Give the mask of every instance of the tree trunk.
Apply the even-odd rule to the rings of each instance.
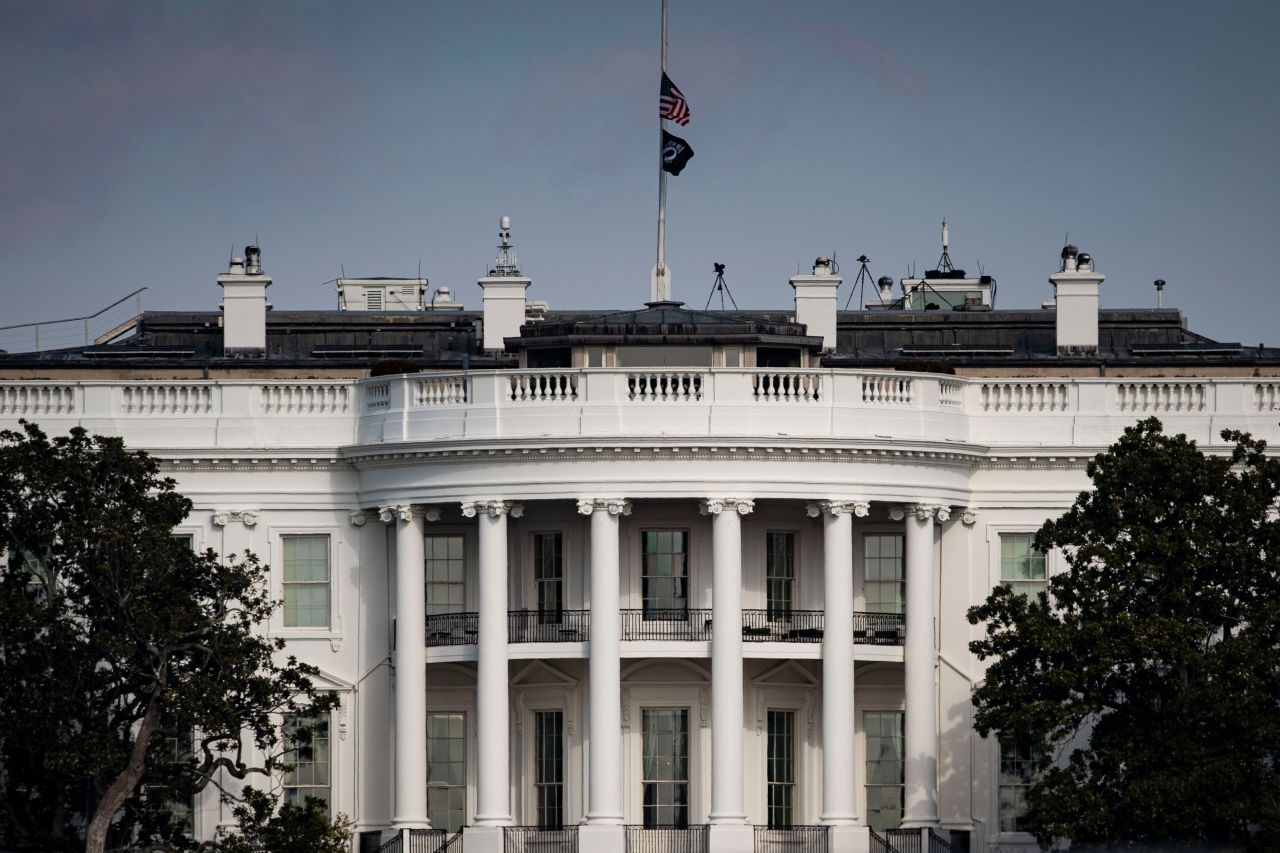
[[[153,698],[141,722],[133,744],[127,766],[112,782],[98,803],[86,833],[85,853],[104,853],[107,833],[113,818],[140,783],[145,770],[145,760],[150,741],[159,726],[160,718],[159,702]]]

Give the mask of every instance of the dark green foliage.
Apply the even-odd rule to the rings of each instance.
[[[1158,420],[1148,419],[1126,430],[1122,438],[1087,467],[1095,489],[1081,494],[1067,514],[1042,526],[1034,542],[1038,550],[1060,549],[1067,570],[1049,579],[1047,596],[1031,602],[999,586],[983,605],[969,610],[970,623],[985,625],[986,637],[970,644],[979,659],[992,659],[985,681],[974,690],[975,724],[980,733],[1017,733],[1032,739],[1046,756],[1029,794],[1029,826],[1043,846],[1060,837],[1080,843],[1131,842],[1215,842],[1264,849],[1280,849],[1280,546],[1276,507],[1280,492],[1280,461],[1265,456],[1265,444],[1229,431],[1222,436],[1235,446],[1229,455],[1207,456],[1184,436],[1165,436]]]
[[[254,789],[246,789],[242,802],[234,810],[239,830],[238,834],[230,836],[218,846],[218,853],[350,853],[350,822],[342,817],[332,823],[326,815],[324,802],[309,798],[305,807],[286,804],[276,811],[274,798]]]
[[[208,786],[219,769],[231,778],[269,777],[282,758],[277,715],[306,706],[325,711],[334,698],[316,695],[309,677],[316,671],[291,659],[282,667],[272,660],[284,641],[266,639],[256,630],[278,604],[268,596],[267,569],[251,554],[225,561],[211,551],[196,553],[171,533],[193,506],[146,454],[128,452],[119,438],[91,437],[81,429],[51,440],[33,425],[24,424],[25,433],[0,432],[0,691],[0,762],[4,767],[1,825],[9,843],[28,839],[48,851],[99,850],[103,844],[165,839],[180,848],[188,842],[180,828],[168,827],[142,795],[143,788],[161,784],[183,798]],[[176,765],[159,761],[161,726],[170,720],[196,733],[192,755]],[[265,766],[250,763],[245,747],[252,742],[268,758]]]

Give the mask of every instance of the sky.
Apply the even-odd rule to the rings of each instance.
[[[335,308],[337,276],[424,276],[478,309],[477,279],[492,265],[499,216],[508,215],[530,296],[558,308],[632,308],[647,300],[656,241],[658,139],[659,2],[515,2],[151,2],[147,0],[3,0],[0,20],[0,326],[89,314],[142,286],[144,309],[215,310],[228,255],[257,240],[277,310]],[[669,179],[667,255],[674,297],[703,308],[721,261],[730,291],[743,309],[785,309],[793,298],[786,281],[820,255],[836,255],[843,277],[842,308],[864,253],[874,277],[932,269],[941,255],[939,222],[948,218],[954,265],[999,281],[998,308],[1036,307],[1047,297],[1065,237],[1095,258],[1105,308],[1155,307],[1154,279],[1166,279],[1165,305],[1183,309],[1191,329],[1219,340],[1280,345],[1280,286],[1274,274],[1280,252],[1280,50],[1280,4],[1272,0],[1133,0],[914,2],[669,0],[669,74],[689,99],[693,120],[678,132],[697,152],[682,174]]]

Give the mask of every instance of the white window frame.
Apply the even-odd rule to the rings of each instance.
[[[429,691],[426,713],[462,713],[466,732],[465,772],[466,788],[466,810],[464,817],[467,822],[473,821],[476,813],[477,779],[477,765],[476,744],[478,736],[477,710],[474,700],[474,687],[457,687],[449,686]],[[425,777],[421,784],[426,785]]]
[[[867,770],[869,755],[869,733],[866,726],[866,718],[868,714],[886,714],[895,713],[903,716],[904,732],[904,751],[905,749],[905,706],[901,704],[895,705],[874,705],[856,708],[855,713],[858,746],[856,753],[860,760],[855,759],[856,764],[855,783],[857,787],[857,796],[860,802],[860,812],[869,822],[869,803],[867,797],[867,790],[870,785]],[[905,812],[905,764],[906,758],[904,754],[903,779],[904,816]]]
[[[806,608],[803,586],[804,568],[804,553],[803,549],[804,537],[803,531],[794,527],[766,525],[760,533],[759,539],[762,592],[761,608],[767,612],[769,608],[768,540],[769,534],[789,534],[793,537],[792,594],[791,610],[822,609],[820,605],[818,608]]]
[[[328,751],[329,759],[328,782],[328,812],[330,819],[342,811],[338,804],[339,772],[338,745],[342,737],[337,724],[337,709],[332,709],[323,716],[327,718],[328,728]],[[280,791],[282,795],[287,787],[311,788],[320,786],[286,786],[286,774],[280,771],[279,776]],[[281,714],[279,720],[282,747],[287,741],[283,730],[288,715]],[[295,716],[301,718],[307,718],[319,716],[308,712],[307,708],[301,708]],[[285,763],[289,763],[289,755],[286,751],[284,758]]]
[[[268,531],[269,550],[272,556],[270,576],[271,586],[275,596],[284,600],[284,536],[324,535],[328,537],[329,549],[329,625],[325,627],[286,627],[284,623],[284,608],[280,607],[273,611],[268,628],[271,635],[297,639],[309,638],[341,640],[343,636],[341,586],[338,582],[341,564],[339,558],[345,543],[338,525],[280,525],[270,527]]]
[[[795,723],[793,751],[794,787],[793,807],[794,825],[805,825],[818,822],[812,818],[821,810],[817,794],[820,790],[821,751],[810,754],[811,745],[809,737],[810,713],[820,716],[814,704],[822,701],[812,686],[781,686],[765,683],[752,683],[758,710],[759,744],[757,751],[757,776],[759,780],[759,804],[763,825],[768,821],[768,710],[794,712]]]
[[[1005,583],[1002,575],[1001,552],[1001,535],[1034,535],[1043,526],[1043,522],[1030,524],[989,524],[986,531],[989,556],[989,570],[988,589],[992,590]],[[1047,591],[1048,581],[1058,572],[1058,550],[1053,549],[1045,553],[1045,587]],[[1057,517],[1050,513],[1045,518]]]
[[[871,612],[867,595],[867,583],[887,583],[883,581],[874,581],[869,579],[868,574],[869,557],[867,547],[867,540],[871,537],[895,537],[903,543],[901,563],[902,575],[901,585],[903,590],[903,610],[901,615],[905,616],[906,600],[906,553],[905,532],[900,528],[888,530],[869,529],[860,532],[857,538],[857,561],[861,577],[858,583],[858,598],[856,602],[856,609],[863,612]]]

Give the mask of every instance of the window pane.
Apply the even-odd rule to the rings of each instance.
[[[901,822],[904,797],[904,737],[902,712],[867,712],[864,716],[867,745],[866,791],[868,823],[872,829],[879,831],[898,827]]]
[[[768,710],[767,715],[768,731],[767,754],[767,793],[768,825],[775,828],[786,828],[792,826],[795,783],[794,754],[794,711]]]
[[[563,713],[559,711],[541,711],[535,713],[535,791],[539,826],[548,829],[559,829],[563,827],[564,818],[563,809]]]
[[[433,712],[427,714],[427,773],[428,817],[434,828],[455,832],[465,823],[466,800],[465,719],[461,712]]]
[[[1019,594],[1034,596],[1041,590],[1045,588],[1046,572],[1045,554],[1035,550],[1032,546],[1034,534],[1025,534],[1000,534],[1001,572],[1001,581],[1009,585]]]
[[[869,535],[864,538],[865,550],[865,561],[864,598],[868,612],[893,613],[903,613],[905,609],[904,537],[900,535]]]
[[[330,623],[330,591],[329,536],[324,534],[282,535],[284,618],[284,627],[328,627]]]
[[[283,729],[287,753],[286,760],[291,767],[284,775],[285,801],[302,807],[308,798],[320,799],[326,806],[326,815],[330,810],[330,725],[328,716],[311,717],[290,714],[285,716]]]
[[[643,820],[646,828],[669,827],[687,827],[689,818],[688,709],[642,709]]]
[[[681,614],[688,609],[687,588],[687,534],[683,531],[647,531],[642,534],[642,586],[643,606],[646,618],[683,618]]]
[[[464,537],[460,535],[432,535],[426,537],[424,577],[427,615],[465,612],[465,574]]]
[[[1034,772],[1041,753],[1025,738],[1002,738],[1000,742],[1000,767],[998,800],[1001,832],[1027,832],[1026,820],[1027,812],[1027,793],[1034,777]]]

